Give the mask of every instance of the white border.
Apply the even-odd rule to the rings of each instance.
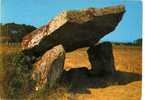
[[[145,30],[145,0],[142,0],[143,14],[143,22],[142,26],[143,24],[142,31],[142,35],[143,43],[143,47],[142,52],[143,50],[142,54],[143,52],[142,57],[142,93],[141,100],[145,100],[145,67],[144,69],[145,63],[145,59],[143,59],[145,56],[145,51],[144,53],[145,47],[145,39],[144,41],[145,37],[145,34],[144,36]]]

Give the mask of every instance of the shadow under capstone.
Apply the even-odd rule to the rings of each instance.
[[[89,71],[86,70],[88,69],[83,68],[77,69],[72,69],[69,71],[64,71],[64,72],[60,81],[60,83],[65,83],[65,84],[68,88],[69,91],[75,93],[79,93],[84,94],[82,93],[89,94],[90,94],[89,88],[103,88],[114,85],[124,85],[132,82],[141,80],[141,77],[143,77],[139,74],[134,73],[130,72],[123,72],[119,71],[113,72],[114,73],[106,76],[97,76],[91,75]]]
[[[113,54],[112,45],[110,42],[105,42],[89,48],[87,52],[88,54],[92,69],[90,70],[89,70],[84,66],[78,66],[78,68],[73,68],[68,71],[63,71],[60,81],[60,83],[65,83],[65,84],[68,88],[70,92],[77,93],[85,93],[89,94],[90,93],[89,88],[104,88],[108,86],[115,85],[122,85],[127,84],[131,82],[141,80],[141,75],[136,73],[128,72],[115,71],[114,58]]]

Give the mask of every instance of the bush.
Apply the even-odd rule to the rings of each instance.
[[[11,53],[4,55],[3,60],[5,73],[4,78],[3,84],[4,88],[4,91],[6,95],[7,100],[8,99],[41,99],[43,100],[44,98],[48,99],[55,98],[60,98],[64,97],[65,93],[67,92],[67,88],[62,86],[58,83],[60,83],[59,81],[56,86],[50,89],[47,84],[43,89],[42,89],[38,91],[33,91],[36,83],[35,81],[31,80],[32,71],[33,67],[30,59],[21,52],[17,53]]]
[[[4,82],[5,93],[6,93],[8,98],[22,98],[26,96],[27,94],[31,92],[35,83],[35,82],[31,80],[32,67],[31,60],[21,52],[13,54],[11,54],[4,56],[4,61],[6,61],[7,65],[5,67],[5,75],[4,80],[5,84]]]

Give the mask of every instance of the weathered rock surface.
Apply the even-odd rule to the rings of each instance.
[[[125,9],[123,5],[118,5],[120,6],[115,6],[103,8],[95,9],[97,8],[91,8],[80,10],[67,11],[63,12],[50,21],[48,24],[43,26],[24,37],[22,42],[22,46],[23,50],[27,53],[30,53],[31,51],[31,55],[39,56],[41,55],[48,50],[56,45],[60,44],[64,45],[63,46],[66,51],[71,51],[76,49],[79,48],[91,46],[93,45],[98,41],[105,35],[113,31],[120,21],[125,11]]]
[[[40,60],[37,61],[34,65],[34,69],[32,74],[32,78],[34,81],[35,79],[37,83],[36,84],[36,90],[40,89],[41,88],[47,83],[48,83],[48,86],[51,87],[54,85],[57,80],[61,76],[60,74],[62,73],[63,69],[65,56],[65,52],[62,46],[63,45],[59,45],[57,46],[56,46],[49,50],[42,56]]]
[[[93,74],[98,75],[102,75],[100,76],[105,75],[115,72],[113,71],[115,71],[114,60],[112,48],[112,44],[109,42],[103,42],[105,43],[101,43],[95,46],[89,48],[87,52],[88,52],[89,59],[92,66],[92,68],[90,72]]]

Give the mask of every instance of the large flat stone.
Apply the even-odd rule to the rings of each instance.
[[[115,6],[102,8],[96,9],[98,8],[90,8],[79,10],[77,10],[65,11],[61,13],[49,22],[48,24],[41,27],[29,34],[24,37],[22,43],[22,47],[24,52],[31,53],[31,55],[39,56],[41,55],[49,49],[55,46],[55,45],[62,44],[66,52],[76,50],[74,49],[91,46],[95,44],[97,42],[104,36],[109,33],[113,31],[118,24],[122,18],[125,11],[125,7],[122,5],[118,5],[120,6]]]

